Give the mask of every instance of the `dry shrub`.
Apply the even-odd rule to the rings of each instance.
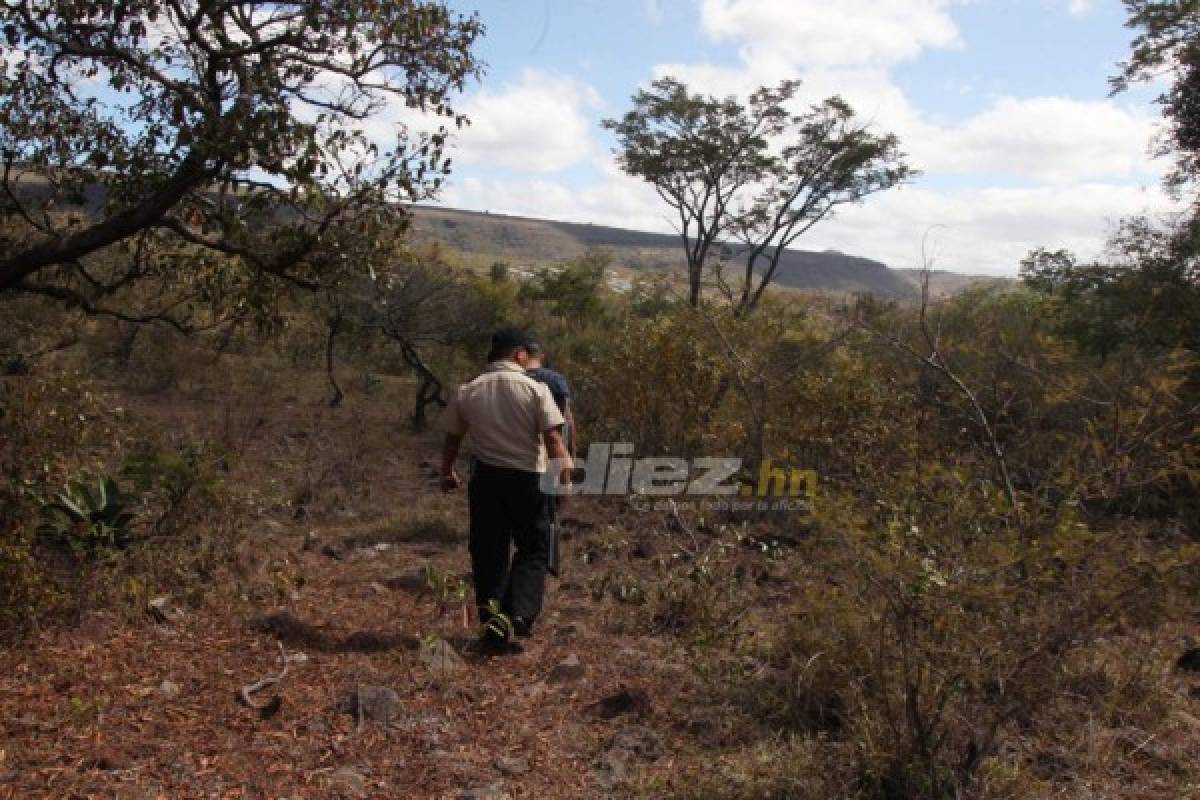
[[[15,641],[35,627],[40,620],[52,612],[59,598],[44,579],[34,559],[32,536],[27,527],[15,524],[11,519],[5,519],[0,524],[0,645]]]
[[[154,395],[161,394],[177,387],[190,360],[195,357],[192,346],[183,337],[170,330],[144,330],[134,339],[127,359],[122,366],[121,377],[124,387],[135,394]]]
[[[1158,626],[1179,614],[1197,572],[1193,548],[1162,549],[1128,531],[1099,533],[1079,524],[1068,508],[1035,539],[1007,526],[992,506],[1000,501],[989,486],[963,486],[937,503],[893,503],[856,519],[844,517],[839,534],[809,541],[803,554],[818,578],[801,589],[794,609],[763,657],[773,668],[743,688],[741,699],[772,727],[835,738],[852,749],[860,795],[872,798],[951,798],[979,792],[982,769],[1009,739],[1029,733],[1063,694],[1080,688],[1080,675],[1068,667],[1105,637]],[[1110,714],[1147,702],[1138,682],[1126,680],[1117,691],[1106,683],[1093,693],[1092,707]]]
[[[639,788],[638,797],[668,797],[690,800],[803,800],[820,798],[841,799],[850,797],[853,791],[851,778],[842,771],[832,770],[822,754],[822,743],[800,736],[788,736],[779,741],[753,742],[743,747],[716,754],[700,768],[678,773],[670,777],[653,776],[645,779]]]
[[[748,606],[753,600],[743,579],[743,553],[735,534],[723,531],[698,553],[665,561],[665,567],[658,579],[649,586],[646,614],[651,631],[670,633],[692,644],[712,644],[727,641],[736,634]]]
[[[581,426],[590,441],[634,443],[638,454],[675,455],[709,454],[722,447],[722,434],[706,414],[718,394],[725,359],[711,347],[711,335],[703,319],[689,310],[678,308],[653,319],[628,316],[608,336],[606,346],[595,361],[575,367],[569,362],[563,366],[572,382]]]
[[[96,465],[95,448],[111,435],[110,417],[97,388],[76,372],[64,372],[34,377],[12,377],[0,379],[0,588],[0,641],[11,641],[25,633],[44,618],[60,611],[64,598],[51,581],[51,572],[62,564],[39,549],[35,529],[39,522],[39,510],[78,468]]]
[[[348,418],[334,410],[321,408],[288,435],[297,451],[288,459],[289,474],[286,501],[296,519],[341,509],[366,501],[375,489],[370,471],[377,458],[372,451],[379,446],[378,438],[368,427],[369,421],[366,415],[355,415]]]
[[[0,639],[14,641],[44,619],[70,620],[88,608],[120,602],[138,604],[166,586],[186,590],[209,581],[229,556],[237,536],[228,503],[223,502],[219,474],[224,461],[220,454],[179,434],[154,430],[148,423],[132,419],[111,396],[77,372],[62,371],[0,381],[0,588]],[[88,476],[116,477],[134,519],[118,546],[73,547],[74,539],[39,534],[38,525],[45,520],[45,509],[72,479]]]

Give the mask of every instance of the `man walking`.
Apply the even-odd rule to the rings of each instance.
[[[528,637],[542,607],[548,556],[549,530],[540,478],[547,467],[547,454],[562,463],[560,481],[569,483],[571,462],[559,430],[565,421],[548,388],[526,375],[530,343],[525,333],[505,328],[494,334],[485,372],[459,388],[445,411],[442,474],[442,489],[452,492],[463,485],[454,465],[465,436],[470,435],[475,464],[468,487],[470,527],[469,542],[476,602],[484,629],[482,644],[493,653],[509,650],[509,633]]]
[[[576,459],[577,435],[576,422],[570,400],[571,396],[568,382],[563,374],[546,366],[547,353],[538,342],[531,342],[528,349],[527,374],[531,377],[547,386],[565,422],[561,430],[572,461]],[[560,505],[560,498],[556,495],[547,495],[545,512],[548,518],[549,532],[549,545],[548,572],[555,577],[560,577],[559,523],[558,512]]]
[[[557,406],[565,421],[563,432],[564,441],[573,460],[576,454],[576,439],[577,433],[568,381],[563,374],[547,366],[547,353],[539,343],[533,341],[529,343],[526,371],[533,378],[548,387]]]

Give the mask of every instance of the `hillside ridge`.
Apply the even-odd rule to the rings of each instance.
[[[591,248],[605,248],[613,253],[616,266],[634,273],[665,272],[682,268],[679,240],[675,234],[654,233],[586,223],[569,222],[433,206],[412,206],[414,239],[421,242],[438,242],[467,254],[517,262],[521,265],[539,266],[574,258]],[[899,272],[878,261],[831,251],[822,252],[788,249],[781,260],[776,279],[777,285],[797,289],[839,292],[868,292],[890,298],[908,298],[916,294],[912,282]]]

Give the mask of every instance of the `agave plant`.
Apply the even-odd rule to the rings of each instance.
[[[65,541],[76,549],[92,552],[103,549],[123,549],[132,542],[131,524],[136,515],[128,509],[128,502],[121,494],[115,482],[110,478],[101,478],[90,489],[84,480],[70,480],[64,493],[57,494],[55,501],[42,506],[43,521],[37,530],[40,535]]]

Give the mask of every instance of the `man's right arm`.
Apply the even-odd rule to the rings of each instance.
[[[456,472],[455,464],[464,436],[460,434],[446,433],[443,444],[442,457],[442,491],[452,491],[462,487],[462,481]]]
[[[446,433],[444,438],[442,452],[441,484],[443,491],[452,491],[462,487],[462,481],[455,468],[455,463],[463,440],[468,429],[468,425],[461,411],[459,403],[459,394],[456,390],[443,414],[442,425]]]

